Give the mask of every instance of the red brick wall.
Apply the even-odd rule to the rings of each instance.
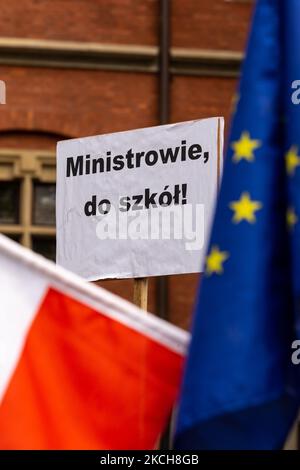
[[[2,37],[15,37],[59,40],[101,42],[108,43],[136,44],[153,45],[157,43],[158,7],[158,0],[10,0],[1,2],[0,15],[0,33]]]
[[[224,116],[227,124],[230,120],[232,102],[236,88],[236,79],[227,78],[199,77],[191,77],[178,76],[173,77],[171,90],[172,96],[171,118],[172,122],[178,122],[191,119],[198,119],[216,116]]]
[[[25,68],[0,66],[0,78],[6,82],[7,92],[7,104],[1,107],[0,120],[0,131],[15,129],[50,132],[64,135],[68,138],[149,126],[157,123],[158,106],[157,99],[157,79],[155,75],[149,74],[124,73],[103,71],[97,71],[53,69],[29,67]]]
[[[151,45],[158,45],[159,19],[158,21],[159,0],[21,0],[11,0],[7,2],[2,2],[0,12],[0,29],[2,37],[14,37],[77,41],[85,41],[111,43]],[[171,0],[172,8],[172,42],[174,46],[198,48],[242,50],[245,42],[252,5],[252,1],[238,0]]]
[[[0,75],[7,85],[7,104],[1,107],[0,120],[0,132],[14,129],[58,134],[73,137],[144,127],[157,124],[158,107],[157,86],[157,76],[149,74],[120,73],[101,71],[91,71],[36,68],[0,67]],[[236,85],[235,79],[223,78],[177,76],[172,78],[171,89],[171,121],[175,122],[212,116],[223,115],[229,120],[232,100]]]
[[[172,0],[172,46],[191,48],[243,51],[246,40],[252,10],[253,2],[245,0]]]
[[[58,134],[51,134],[31,132],[17,131],[9,131],[7,132],[0,132],[0,148],[22,149],[43,150],[49,150],[52,154],[56,149],[56,143],[64,137]]]

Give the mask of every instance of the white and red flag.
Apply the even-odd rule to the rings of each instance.
[[[141,310],[131,304],[104,290],[84,282],[81,279],[0,235],[0,449],[152,449],[162,431],[177,394],[189,334]]]

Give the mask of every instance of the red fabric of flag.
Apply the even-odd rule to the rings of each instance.
[[[145,335],[109,317],[81,302],[55,289],[50,286],[31,325],[16,367],[0,404],[0,448],[5,449],[150,449],[154,447],[158,436],[165,424],[178,390],[183,360],[183,356]]]

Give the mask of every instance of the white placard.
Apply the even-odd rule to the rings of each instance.
[[[57,263],[89,280],[108,278],[126,278],[198,272],[202,269],[205,247],[216,197],[219,179],[222,171],[223,139],[224,118],[207,119],[90,137],[62,141],[57,144],[57,192],[56,197],[57,217]]]

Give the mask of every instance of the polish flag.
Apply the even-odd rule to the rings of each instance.
[[[178,392],[183,363],[189,338],[187,333],[139,309],[133,305],[102,289],[86,283],[74,275],[0,235],[0,449],[150,449],[154,447],[170,413]]]

